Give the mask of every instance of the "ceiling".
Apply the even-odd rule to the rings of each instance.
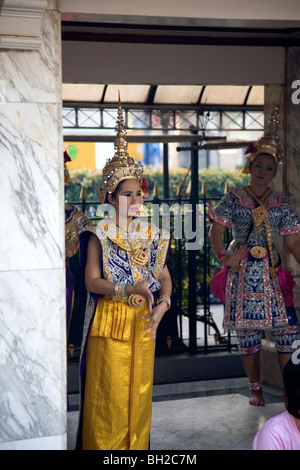
[[[260,107],[264,105],[264,86],[244,86],[208,85],[204,86],[184,85],[160,85],[156,86],[146,85],[112,84],[85,84],[63,83],[62,93],[64,103],[71,102],[80,102],[88,104],[115,104],[118,98],[119,91],[122,103],[123,104],[155,105],[196,106],[217,106]]]
[[[285,46],[300,45],[300,8],[298,4],[298,16],[293,19],[262,19],[257,11],[256,19],[244,19],[242,14],[237,18],[228,19],[224,18],[180,17],[144,16],[140,15],[102,14],[70,13],[62,12],[61,16],[62,22],[62,40],[71,41],[108,42],[131,43],[210,45],[228,45]],[[225,5],[221,9],[226,10]]]
[[[300,21],[271,19],[232,19],[143,16],[139,15],[62,12],[62,42],[66,66],[63,75],[63,103],[76,102],[90,104],[115,105],[120,91],[122,104],[145,106],[171,105],[192,107],[201,106],[264,107],[264,76],[256,82],[246,82],[244,77],[238,78],[238,68],[242,72],[244,67],[240,56],[231,50],[228,60],[224,49],[224,66],[217,72],[224,77],[224,85],[217,81],[214,65],[217,61],[221,63],[224,46],[234,47],[236,51],[243,45],[245,58],[250,49],[252,54],[244,60],[247,65],[252,59],[257,75],[265,63],[263,58],[258,67],[252,57],[259,57],[258,49],[263,50],[273,67],[278,60],[271,59],[272,53],[287,46],[300,46]],[[143,77],[135,82],[135,77],[143,76],[141,70],[135,69],[129,79],[126,68],[133,68],[138,61],[143,64],[143,57],[150,51],[149,47],[160,46],[161,62],[168,60],[170,64],[172,83],[167,79],[168,71],[162,69],[162,63],[158,61],[157,49],[154,50],[154,59],[149,57],[151,64],[145,74],[149,76],[149,82]],[[187,82],[183,83],[184,71],[180,79],[176,69],[176,59],[165,59],[166,52],[176,54],[176,49],[182,65],[185,50],[190,52],[193,61],[196,54],[198,59],[191,70],[186,71]],[[76,52],[69,62],[67,57],[71,57],[71,44],[74,44],[74,50],[82,57],[82,67],[72,68],[72,73],[68,73],[72,66]],[[222,52],[215,58],[211,48],[211,64],[207,60],[209,53],[206,48],[201,56],[201,51],[192,49],[194,46],[219,48]],[[142,47],[134,60],[130,62],[131,48]],[[211,68],[210,81],[201,80],[201,73]],[[227,67],[232,69],[231,77],[225,78]],[[121,62],[117,52],[120,51],[122,63],[116,68],[114,62]],[[236,70],[233,70],[232,55],[236,57]],[[90,61],[83,62],[83,57],[91,53]],[[191,85],[188,79],[195,70],[195,76]],[[154,69],[158,71],[152,77],[149,72]],[[179,51],[181,46],[185,47],[180,58]],[[236,85],[232,81],[232,77],[237,77]],[[165,49],[178,46],[175,50]],[[203,65],[198,70],[200,61]],[[251,75],[247,71],[246,78]],[[199,84],[195,82],[199,76]]]

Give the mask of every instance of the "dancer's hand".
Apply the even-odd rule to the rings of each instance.
[[[155,306],[152,311],[147,314],[148,315],[142,318],[145,319],[150,319],[146,326],[146,331],[151,330],[150,333],[150,338],[152,339],[156,339],[156,337],[157,329],[164,314],[168,308],[167,304],[165,302],[161,302],[161,303]]]
[[[239,269],[242,258],[249,253],[249,249],[250,248],[245,245],[243,245],[235,250],[232,254],[232,255],[227,256],[222,262],[222,264],[228,266],[233,270],[235,271]]]
[[[147,279],[137,284],[131,286],[127,286],[127,292],[129,296],[133,294],[136,294],[142,296],[145,300],[148,306],[149,312],[149,314],[151,314],[154,301],[154,298],[152,293],[149,288],[149,284],[151,280],[152,275],[150,273]]]

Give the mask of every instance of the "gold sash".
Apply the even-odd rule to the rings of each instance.
[[[272,191],[271,187],[267,189],[261,198],[258,198],[253,192],[249,186],[244,186],[244,188],[253,199],[260,205],[251,212],[254,229],[256,232],[264,228],[265,228],[266,232],[268,247],[269,254],[271,262],[270,273],[273,278],[276,274],[277,270],[274,263],[274,259],[273,255],[271,233],[269,219],[269,214],[265,206],[264,207],[264,202]],[[257,247],[263,249],[263,247]],[[256,246],[252,248],[257,248]],[[252,256],[259,257],[254,255]],[[257,252],[260,250],[256,250]],[[255,252],[255,250],[252,251]]]

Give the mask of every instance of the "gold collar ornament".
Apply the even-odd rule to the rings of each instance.
[[[112,194],[120,182],[126,179],[137,179],[142,189],[143,183],[143,167],[142,163],[129,156],[127,149],[126,132],[124,124],[123,113],[119,95],[117,122],[115,130],[117,134],[114,147],[115,147],[115,155],[110,159],[108,159],[103,169],[103,182],[102,187],[98,192],[98,196],[101,203],[104,203],[107,195],[107,193]]]
[[[256,231],[258,231],[260,229],[264,228],[264,226],[269,217],[268,213],[264,205],[260,205],[260,206],[253,210],[251,214],[252,216],[253,225]]]
[[[259,198],[255,195],[250,186],[245,186],[244,188],[248,193],[259,205],[257,208],[253,209],[251,214],[254,228],[257,231],[263,228],[266,223],[268,223],[269,219],[269,215],[267,210],[264,205],[264,202],[268,197],[272,191],[272,189],[268,187],[264,194]]]
[[[268,124],[268,128],[265,134],[261,137],[255,142],[250,144],[245,152],[245,155],[250,155],[246,157],[246,163],[244,168],[242,171],[243,174],[249,174],[251,165],[255,158],[260,154],[267,154],[273,156],[275,160],[276,164],[276,169],[282,161],[283,156],[281,151],[281,147],[278,135],[278,130],[280,119],[280,108],[278,104],[274,108],[270,119]]]
[[[97,224],[96,232],[100,239],[104,237],[108,238],[126,251],[132,252],[137,252],[137,258],[143,250],[150,247],[159,230],[154,224],[148,224],[147,222],[143,222],[138,219],[132,221],[129,227],[130,231],[127,232],[126,230],[117,226],[114,219],[104,219]],[[141,258],[144,259],[143,255]]]
[[[150,255],[149,252],[146,252],[141,249],[137,249],[132,251],[131,250],[130,257],[131,261],[135,263],[136,264],[144,266],[145,265],[148,263]]]
[[[244,189],[257,201],[259,205],[256,209],[252,210],[252,218],[254,229],[257,231],[265,228],[266,232],[268,248],[271,263],[270,272],[272,278],[276,275],[277,269],[275,266],[272,247],[271,232],[268,212],[264,204],[264,202],[272,191],[269,187],[262,196],[263,197],[259,198],[255,195],[250,186],[244,186]],[[263,258],[267,254],[267,250],[263,247],[259,246],[251,247],[250,254],[256,258]]]

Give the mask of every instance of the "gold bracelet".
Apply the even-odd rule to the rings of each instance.
[[[166,295],[162,295],[157,301],[157,305],[158,305],[162,302],[164,301],[166,302],[168,307],[167,310],[170,309],[171,305],[171,301],[170,297]]]
[[[223,256],[219,259],[220,264],[222,264],[222,260],[223,261],[229,257],[229,255],[227,254]]]

